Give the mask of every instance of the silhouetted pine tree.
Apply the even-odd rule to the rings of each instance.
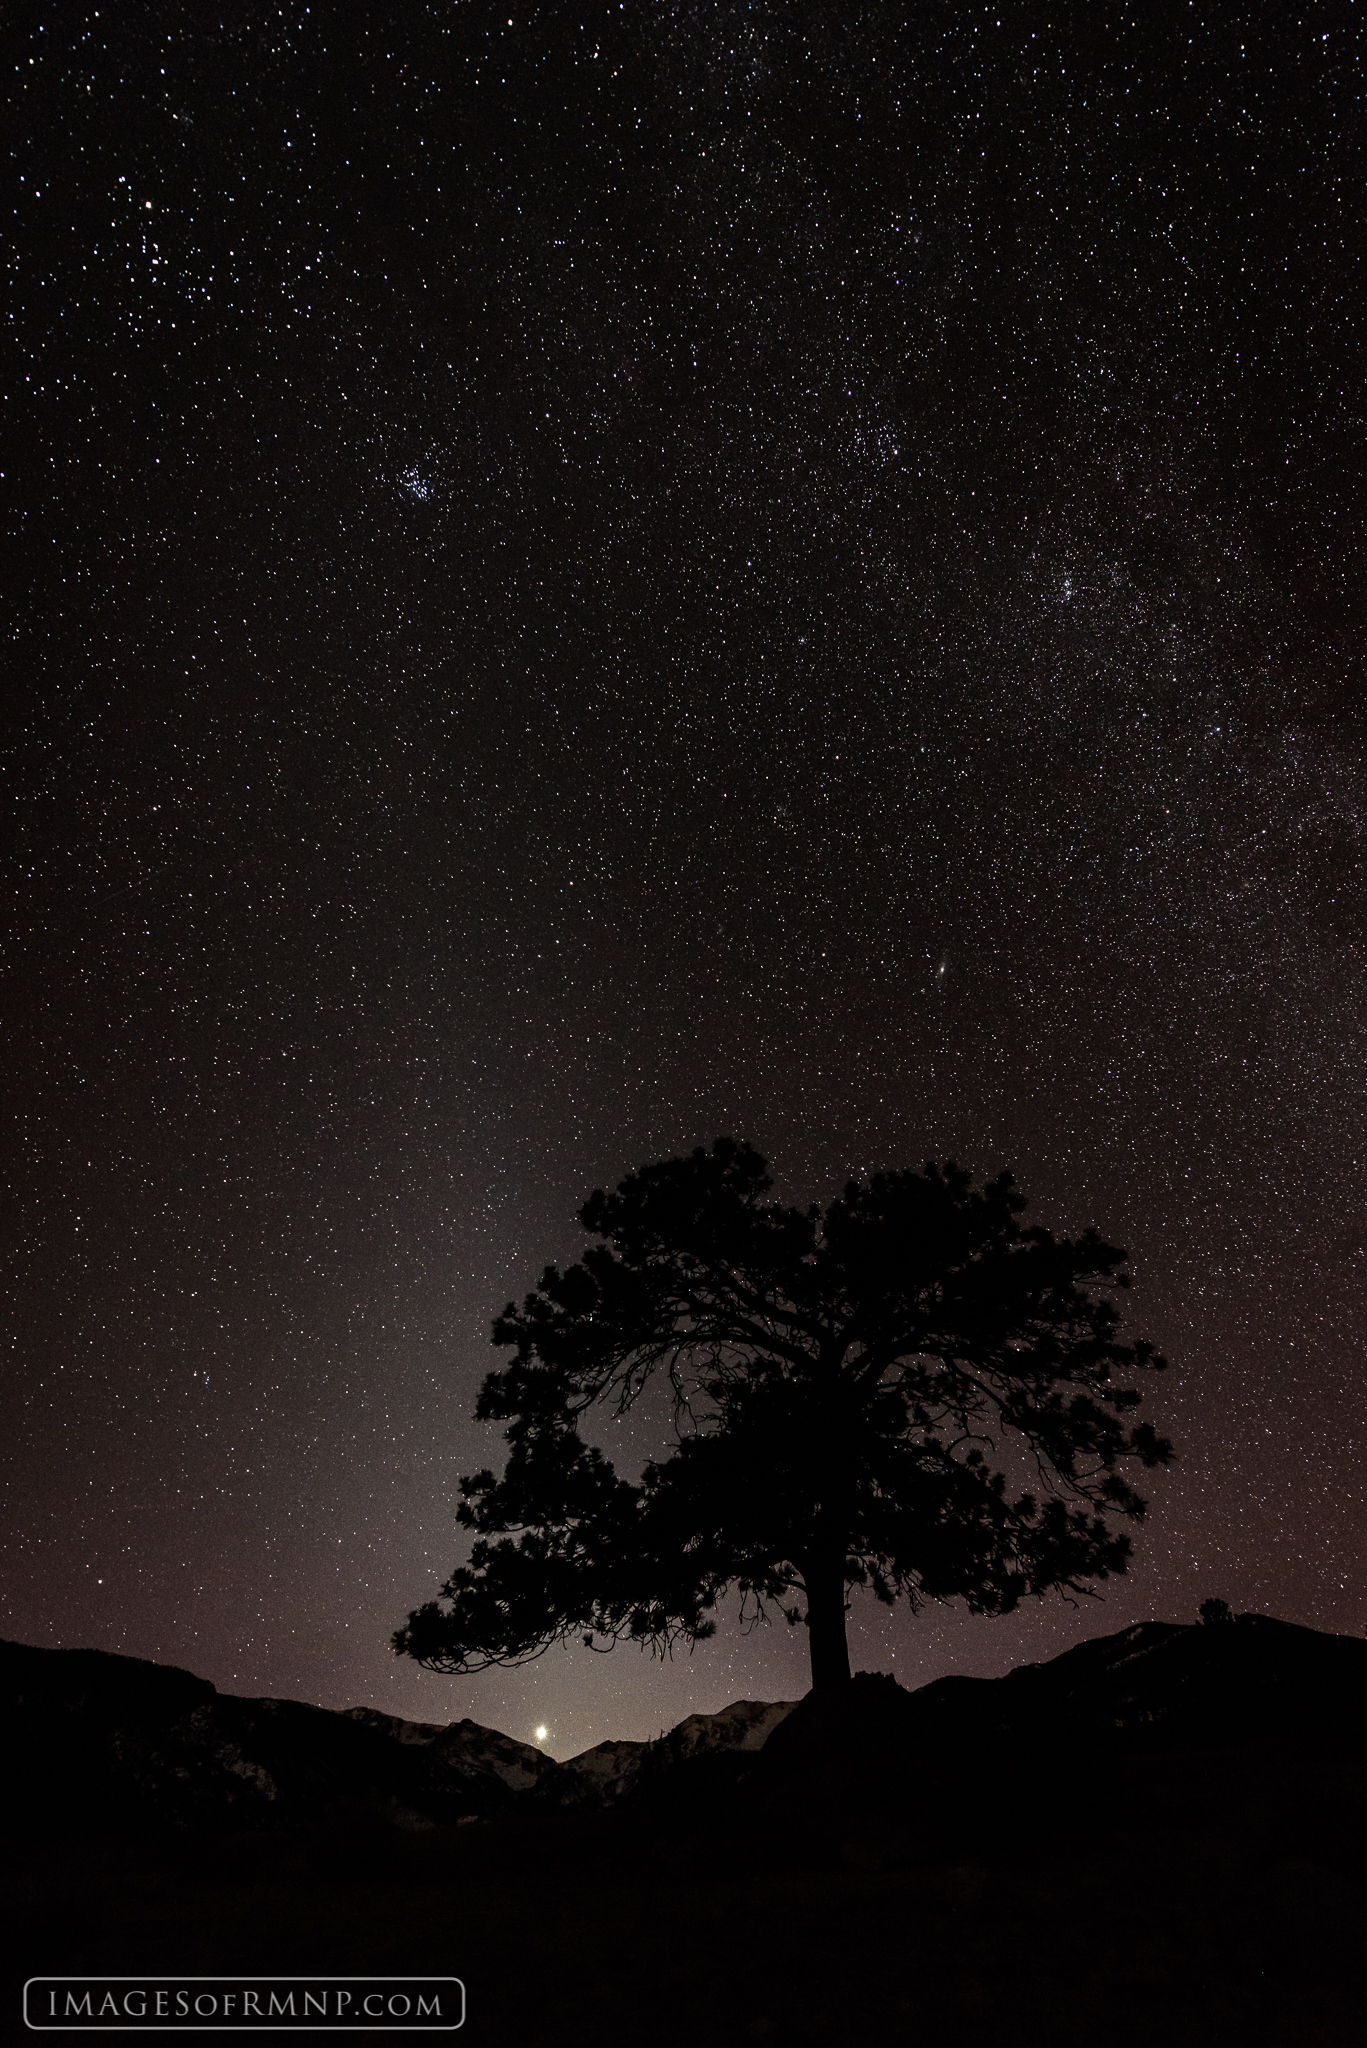
[[[476,1414],[509,1423],[507,1469],[463,1479],[459,1521],[477,1534],[470,1561],[394,1635],[395,1650],[449,1674],[523,1662],[576,1635],[595,1648],[626,1638],[659,1648],[712,1635],[711,1611],[727,1588],[739,1588],[750,1613],[774,1606],[808,1627],[814,1687],[848,1679],[847,1591],[867,1584],[881,1601],[963,1598],[974,1613],[1001,1614],[1053,1587],[1078,1592],[1126,1567],[1132,1542],[1111,1520],[1140,1520],[1145,1507],[1118,1467],[1166,1463],[1172,1447],[1131,1415],[1140,1394],[1115,1379],[1164,1366],[1150,1343],[1121,1344],[1110,1289],[1126,1287],[1125,1254],[1090,1231],[1071,1243],[1016,1221],[1026,1203],[1006,1174],[977,1189],[953,1162],[854,1182],[824,1212],[775,1204],[765,1163],[751,1147],[721,1138],[710,1150],[647,1167],[585,1204],[581,1223],[597,1240],[566,1273],[548,1267],[537,1290],[495,1322],[494,1343],[517,1348],[513,1364],[486,1379]],[[580,1417],[600,1403],[622,1412],[662,1378],[672,1398],[678,1448],[631,1484],[579,1436]]]

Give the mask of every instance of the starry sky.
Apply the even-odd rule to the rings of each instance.
[[[1054,1600],[999,1622],[854,1608],[853,1661],[918,1683],[952,1669],[990,1674],[1148,1616],[1190,1620],[1204,1597],[1356,1634],[1367,1622],[1361,1283],[1364,1257],[1363,90],[1353,10],[1314,4],[692,4],[253,6],[15,6],[4,90],[12,166],[6,415],[4,1262],[0,1452],[7,1501],[0,1634],[176,1661],[233,1690],[548,1733],[555,1754],[807,1685],[804,1634],[727,1629],[690,1659],[556,1652],[525,1671],[446,1681],[392,1659],[387,1636],[463,1554],[455,1482],[500,1449],[472,1414],[494,1313],[580,1244],[574,1214],[593,1186],[727,1131],[760,1146],[785,1198],[829,1199],[849,1173],[952,1155],[979,1173],[1012,1168],[1051,1227],[1097,1225],[1133,1257],[1132,1321],[1174,1361],[1146,1412],[1178,1442],[1128,1578],[1078,1610]],[[646,1417],[611,1439],[627,1467],[656,1448]]]

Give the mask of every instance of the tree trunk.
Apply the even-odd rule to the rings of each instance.
[[[835,1565],[804,1570],[807,1604],[806,1624],[808,1628],[813,1690],[824,1691],[848,1682],[851,1676],[846,1634],[844,1559]]]

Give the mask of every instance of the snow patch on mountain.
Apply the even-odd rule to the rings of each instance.
[[[409,1722],[374,1709],[359,1707],[346,1710],[348,1717],[387,1735],[403,1744],[428,1748],[442,1765],[463,1776],[499,1782],[515,1793],[532,1789],[554,1766],[552,1760],[535,1747],[466,1719],[446,1725]]]
[[[741,1700],[714,1714],[693,1714],[653,1742],[605,1741],[552,1768],[537,1787],[539,1797],[565,1805],[609,1805],[637,1789],[652,1772],[667,1769],[700,1755],[722,1751],[755,1753],[796,1706],[796,1701],[760,1702]]]

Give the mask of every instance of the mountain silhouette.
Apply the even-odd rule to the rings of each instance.
[[[944,1803],[984,1824],[992,1812],[1051,1797],[1064,1779],[1178,1753],[1201,1756],[1275,1746],[1284,1751],[1353,1752],[1367,1721],[1367,1643],[1250,1614],[1213,1627],[1147,1622],[991,1680],[948,1676],[910,1692],[886,1675],[861,1673],[845,1687],[796,1702],[736,1702],[715,1715],[693,1714],[654,1743],[606,1741],[561,1764],[514,1738],[471,1721],[414,1723],[365,1707],[339,1712],[291,1700],[238,1698],[179,1668],[92,1650],[55,1650],[0,1642],[0,1724],[17,1771],[17,1818],[37,1826],[251,1828],[362,1818],[413,1830],[495,1820],[516,1806],[586,1809],[746,1795],[778,1813],[786,1804],[914,1797],[927,1827]]]
[[[1192,1627],[1145,1622],[992,1680],[946,1677],[909,1692],[886,1674],[859,1674],[834,1694],[692,1715],[653,1743],[605,1742],[564,1763],[468,1719],[442,1724],[228,1695],[180,1669],[97,1652],[0,1644],[0,1717],[9,1769],[0,1905],[23,1974],[157,1970],[212,1975],[454,1971],[469,1982],[471,2037],[489,2048],[624,2048],[647,2027],[661,2048],[770,2041],[801,2048],[918,2038],[977,2048],[1076,2048],[1095,2040],[1145,2048],[1356,2048],[1367,2036],[1360,1956],[1367,1796],[1358,1733],[1367,1714],[1367,1644],[1255,1616]]]

